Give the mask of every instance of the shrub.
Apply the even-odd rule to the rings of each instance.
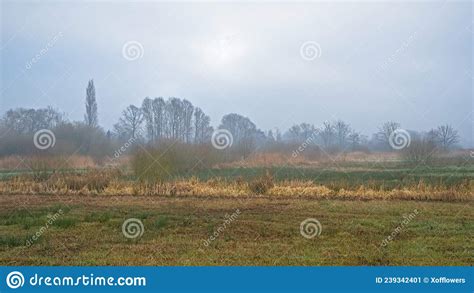
[[[401,154],[403,159],[410,163],[429,163],[435,155],[436,151],[436,145],[431,140],[423,138],[415,138],[411,140],[410,145],[403,149]]]
[[[25,164],[31,169],[32,179],[36,182],[42,182],[48,180],[53,173],[61,169],[65,169],[69,168],[68,159],[60,156],[45,155],[43,156],[34,156],[28,157],[24,159]]]
[[[55,174],[49,179],[47,183],[49,188],[53,188],[59,189],[64,186],[68,190],[75,191],[79,191],[85,188],[90,191],[94,191],[101,192],[107,188],[112,180],[120,178],[123,175],[119,169],[103,170],[105,169],[99,169],[97,170],[89,170],[83,173],[59,173]]]
[[[216,150],[210,146],[204,145],[193,145],[176,142],[163,142],[158,145],[149,147],[136,152],[133,156],[131,164],[135,175],[138,180],[143,182],[152,183],[161,182],[181,176],[200,169],[210,168],[217,161]]]
[[[84,176],[80,174],[67,174],[69,175],[65,175],[61,176],[62,182],[64,182],[65,186],[66,186],[67,190],[77,191],[81,190],[86,186],[87,182]]]
[[[267,170],[264,176],[262,176],[253,181],[249,183],[249,189],[254,193],[260,195],[264,194],[275,185],[273,183],[273,178],[269,172]]]

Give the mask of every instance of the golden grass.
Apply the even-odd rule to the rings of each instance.
[[[290,197],[301,197],[368,200],[377,199],[392,200],[396,199],[409,200],[448,201],[473,201],[474,180],[465,179],[463,183],[452,187],[428,185],[422,180],[415,184],[390,190],[374,187],[369,187],[362,185],[352,189],[344,189],[320,185],[310,181],[293,180],[267,183],[270,179],[259,179],[249,182],[241,180],[226,180],[219,177],[204,181],[194,178],[154,184],[148,184],[132,181],[126,181],[118,179],[119,175],[114,171],[104,172],[95,171],[85,174],[54,175],[45,182],[37,182],[25,176],[17,177],[7,181],[0,181],[0,194],[55,194],[100,195],[110,196],[115,195],[143,195],[166,196],[232,197],[247,196]],[[258,180],[265,180],[265,189],[257,189],[254,185],[261,182]]]

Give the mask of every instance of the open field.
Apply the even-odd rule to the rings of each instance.
[[[340,165],[251,167],[226,166],[203,170],[190,170],[162,181],[152,183],[141,181],[138,175],[124,169],[97,168],[85,169],[4,171],[0,183],[0,263],[4,265],[441,265],[471,265],[474,261],[474,212],[474,168],[470,160],[461,164],[410,166],[397,162],[368,163],[364,162],[346,162]],[[313,238],[304,238],[299,226],[308,219],[318,220],[321,226]],[[137,219],[144,227],[135,226],[143,233],[132,239],[126,237],[121,226],[129,219]]]
[[[474,266],[474,127],[473,1],[317,1],[263,1],[180,1],[38,1],[32,5],[9,0],[1,2],[2,20],[0,99],[0,266],[366,266],[393,267],[364,281],[370,290],[456,290],[472,283],[466,276],[441,272],[404,276],[404,266]],[[282,284],[278,291],[306,289],[292,284],[305,282],[314,291],[325,291],[319,274],[309,281],[297,274],[295,280],[255,274],[256,285],[249,290],[264,291]],[[344,282],[349,286],[356,283],[328,271],[327,283]],[[241,290],[212,272],[228,292]],[[97,286],[85,274],[81,285],[93,290]],[[234,283],[250,284],[249,279],[232,275]],[[206,289],[219,290],[218,284],[202,282]],[[21,274],[6,273],[23,286]]]
[[[222,198],[119,196],[43,196],[1,195],[0,200],[0,261],[2,265],[440,265],[471,265],[474,261],[474,216],[472,203],[455,203],[408,201],[352,201],[330,200],[276,199],[266,196],[240,199]],[[128,240],[121,231],[122,223],[129,218],[139,218],[144,224],[143,236]],[[322,225],[321,235],[311,239],[304,238],[300,233],[300,223],[308,218],[316,218]],[[237,211],[241,213],[224,229],[217,230],[229,216]],[[46,229],[40,230],[58,209],[63,213]],[[29,247],[24,243],[38,231],[42,231],[40,237]],[[216,231],[220,231],[218,237],[207,246],[203,243]],[[395,231],[399,231],[385,246],[381,243]],[[408,223],[400,224],[409,217]]]

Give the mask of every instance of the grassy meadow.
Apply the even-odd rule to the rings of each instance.
[[[177,198],[133,196],[114,196],[108,197],[86,196],[39,196],[1,196],[0,225],[3,231],[0,237],[0,259],[2,265],[441,265],[470,265],[474,262],[473,246],[474,217],[472,203],[418,202],[414,201],[355,201],[257,198],[239,200],[228,198]],[[144,224],[143,236],[136,239],[128,239],[122,234],[121,227],[126,218],[139,218]],[[307,218],[317,218],[322,226],[321,235],[312,239],[306,239],[300,235],[300,222]],[[60,209],[65,213],[28,248],[24,242],[41,228],[50,216]],[[223,224],[226,216],[238,209],[241,214],[207,246],[203,243]],[[382,243],[415,208],[419,212],[414,219],[384,247]]]
[[[474,166],[469,159],[461,163],[412,166],[397,162],[342,162],[338,164],[296,164],[277,166],[253,166],[227,165],[204,170],[187,170],[160,183],[152,184],[142,181],[132,172],[107,168],[50,170],[3,171],[0,183],[0,264],[5,265],[441,265],[471,265],[474,261],[474,215],[473,210]],[[142,225],[139,237],[125,238],[122,224],[128,219],[138,219]],[[315,219],[320,223],[315,237],[304,238],[301,226],[306,219]]]

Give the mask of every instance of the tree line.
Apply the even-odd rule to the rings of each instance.
[[[69,152],[76,151],[81,154],[89,154],[97,157],[110,155],[111,151],[122,143],[132,140],[151,145],[166,141],[177,141],[187,144],[210,144],[215,130],[211,124],[211,119],[204,111],[187,100],[174,97],[166,99],[162,97],[151,98],[145,97],[140,106],[130,105],[122,111],[121,116],[111,130],[105,131],[100,127],[94,80],[89,80],[85,96],[85,113],[83,121],[70,122],[65,114],[51,107],[40,109],[28,109],[20,108],[7,110],[0,120],[0,133],[2,137],[0,144],[0,155],[25,154],[36,151],[31,144],[31,135],[42,129],[52,130],[58,140],[57,151]],[[310,148],[316,148],[332,152],[357,151],[387,151],[393,149],[390,143],[391,135],[402,126],[398,123],[391,121],[383,123],[377,132],[370,138],[353,129],[350,124],[340,120],[323,122],[321,126],[305,123],[294,125],[281,134],[279,129],[262,131],[248,118],[234,112],[223,116],[217,129],[225,129],[232,135],[232,143],[229,147],[230,150],[237,150],[244,156],[256,150],[294,149],[301,145]],[[422,141],[444,151],[455,148],[460,139],[458,133],[451,125],[447,124],[434,128],[427,132],[408,131],[411,140],[416,142]]]

